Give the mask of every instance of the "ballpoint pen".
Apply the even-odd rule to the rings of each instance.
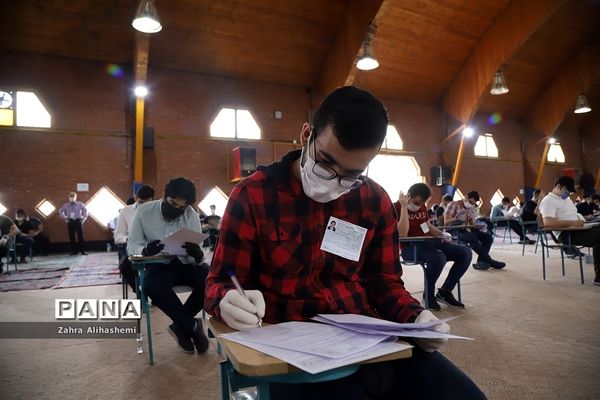
[[[250,301],[247,296],[241,285],[232,270],[231,269],[228,273],[236,289],[246,300]],[[262,320],[257,313],[258,323],[258,327],[262,327]]]

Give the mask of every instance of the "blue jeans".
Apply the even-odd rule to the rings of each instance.
[[[335,399],[356,400],[379,399],[393,400],[397,399],[468,400],[481,400],[486,399],[485,395],[470,378],[439,352],[427,353],[415,346],[411,358],[372,364],[363,364],[356,373],[340,380],[318,383],[287,384],[275,383],[270,384],[271,399],[276,400],[328,400]]]
[[[427,278],[428,292],[430,296],[434,296],[435,285],[447,261],[454,261],[446,279],[441,288],[452,291],[460,279],[468,269],[472,259],[472,255],[471,251],[468,247],[443,241],[419,242],[414,246],[404,246],[402,250],[402,256],[406,261],[420,261],[427,264]],[[416,248],[416,260],[415,259],[415,246]]]

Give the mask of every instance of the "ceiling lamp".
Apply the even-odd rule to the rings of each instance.
[[[372,70],[378,68],[379,64],[377,60],[374,56],[370,44],[370,40],[365,40],[363,43],[363,49],[361,58],[357,61],[356,65],[358,69],[363,70]]]
[[[144,33],[155,33],[161,31],[162,26],[159,20],[157,12],[154,4],[154,0],[140,0],[140,2],[135,16],[132,22],[132,26],[137,30]]]
[[[509,92],[509,90],[506,83],[504,75],[502,71],[497,71],[494,75],[492,87],[490,91],[491,95],[500,95],[505,94]]]
[[[582,113],[586,113],[591,111],[591,108],[585,95],[586,94],[579,94],[577,98],[574,113],[580,114]]]

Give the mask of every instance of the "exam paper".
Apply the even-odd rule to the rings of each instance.
[[[367,335],[330,325],[310,322],[292,321],[249,330],[230,333],[219,335],[231,341],[253,343],[283,349],[330,358],[341,358],[367,350],[391,337],[380,333]]]
[[[440,320],[417,323],[399,323],[363,315],[355,314],[318,314],[318,316],[324,320],[320,322],[331,321],[340,324],[359,327],[376,329],[381,331],[403,329],[429,329],[436,325],[455,319],[456,317]]]
[[[164,254],[182,256],[186,256],[187,254],[185,249],[181,247],[186,242],[190,242],[199,244],[206,239],[209,235],[194,231],[187,228],[181,228],[170,235],[161,240],[161,243],[165,246],[161,253]]]
[[[296,367],[312,374],[316,374],[325,371],[357,363],[385,355],[405,350],[414,347],[405,343],[400,343],[393,341],[386,341],[378,343],[369,349],[344,357],[336,358],[327,358],[312,354],[304,353],[272,346],[265,344],[260,344],[252,342],[246,342],[242,340],[235,340],[236,342],[264,353],[282,360]]]

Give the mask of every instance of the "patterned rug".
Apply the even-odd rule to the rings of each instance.
[[[66,275],[58,284],[54,289],[63,288],[119,284],[121,283],[121,278],[119,274],[117,255],[113,251],[112,253],[92,253],[86,256],[79,257],[78,263],[72,266]]]
[[[58,267],[56,268],[32,269],[15,271],[8,274],[4,274],[0,275],[0,292],[30,290],[50,288],[53,287],[61,281],[69,269],[68,267]]]

